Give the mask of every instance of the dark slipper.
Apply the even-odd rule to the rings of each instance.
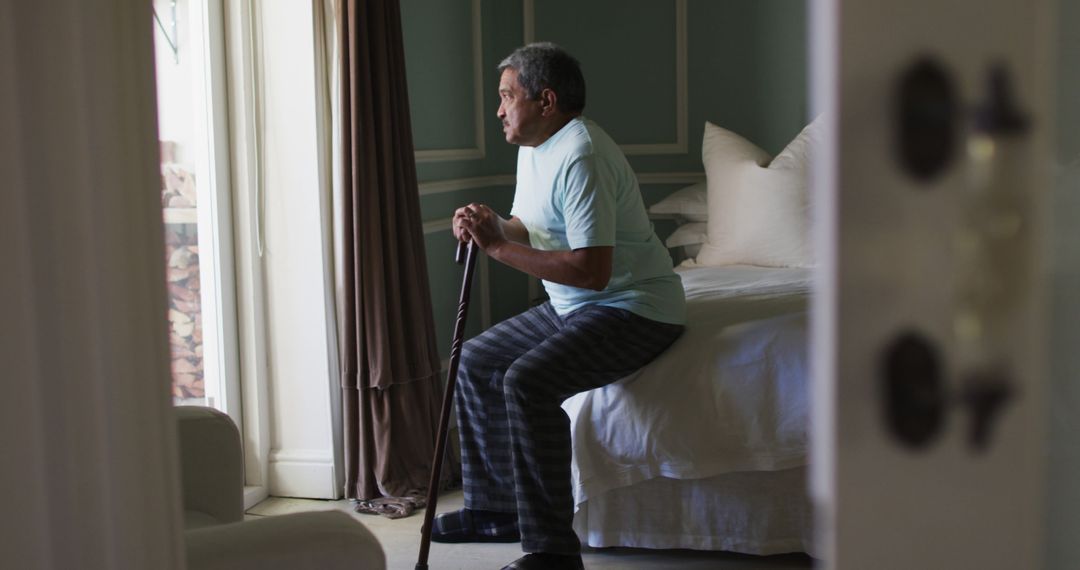
[[[468,509],[439,514],[433,519],[431,541],[445,543],[491,542],[506,543],[520,541],[520,536],[516,513],[505,513]]]
[[[583,562],[580,555],[566,555],[543,553],[530,553],[504,567],[502,570],[584,570]]]

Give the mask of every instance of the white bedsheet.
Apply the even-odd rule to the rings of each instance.
[[[576,506],[605,492],[659,477],[679,479],[702,479],[731,472],[761,470],[773,471],[805,465],[807,452],[806,305],[810,284],[810,270],[731,266],[680,269],[688,302],[687,330],[679,340],[652,364],[612,385],[573,396],[562,404],[572,422],[574,457],[572,472]]]

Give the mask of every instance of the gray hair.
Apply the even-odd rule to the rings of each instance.
[[[514,69],[518,74],[517,79],[531,101],[538,98],[543,89],[550,89],[556,94],[557,108],[561,111],[576,114],[582,112],[585,106],[585,81],[578,61],[559,46],[549,42],[540,42],[526,45],[517,49],[502,61],[497,68],[500,74],[506,69]]]

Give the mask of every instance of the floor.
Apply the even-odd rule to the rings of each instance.
[[[583,556],[586,568],[600,570],[660,570],[667,569],[690,570],[773,570],[806,569],[813,567],[812,559],[803,555],[786,555],[762,557],[725,553],[682,550],[612,549],[585,549]],[[348,500],[331,501],[279,498],[269,498],[248,511],[248,518],[321,510],[342,510],[351,513],[365,524],[383,545],[387,558],[389,570],[413,570],[416,563],[423,516],[421,512],[406,518],[393,520],[378,516],[355,514]],[[475,544],[453,545],[432,543],[428,565],[433,570],[497,570],[521,555],[520,544]],[[440,496],[438,508],[440,512],[458,509],[464,505],[461,490]]]

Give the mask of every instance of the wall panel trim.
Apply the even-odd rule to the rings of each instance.
[[[497,186],[512,186],[516,184],[516,176],[512,174],[477,177],[450,179],[419,183],[419,194],[422,196],[448,192]]]
[[[424,196],[442,193],[500,186],[507,186],[512,187],[516,185],[516,176],[512,174],[501,174],[488,176],[450,179],[435,181],[423,182],[418,185],[420,195]],[[679,172],[669,172],[637,173],[639,184],[672,184],[681,183],[692,184],[706,180],[704,172],[686,171]]]
[[[699,172],[687,171],[685,172],[673,172],[641,173],[637,174],[639,185],[654,184],[692,184],[705,181],[706,177],[704,172]]]
[[[470,160],[483,159],[485,155],[485,139],[483,67],[482,32],[482,21],[481,0],[471,0],[472,34],[472,55],[473,75],[475,148],[419,150],[415,151],[415,160],[419,163],[460,160]]]
[[[675,61],[676,71],[676,105],[675,110],[676,132],[676,140],[672,143],[631,144],[619,145],[626,155],[650,155],[685,154],[688,150],[688,70],[687,27],[687,0],[674,0],[675,14],[676,57]],[[536,41],[535,22],[535,0],[523,0],[523,35],[525,45]]]

